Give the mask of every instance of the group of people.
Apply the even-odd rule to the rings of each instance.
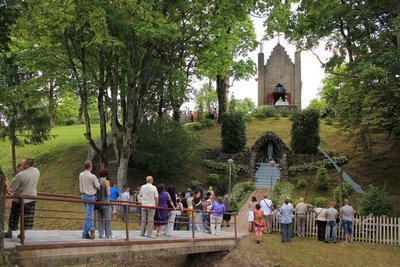
[[[163,184],[153,185],[153,176],[146,176],[146,184],[142,185],[134,194],[136,204],[141,204],[136,215],[140,215],[140,236],[153,237],[153,228],[156,228],[156,236],[171,236],[173,230],[179,230],[182,225],[187,225],[187,230],[192,230],[192,225],[194,226],[194,230],[210,232],[211,234],[218,235],[222,225],[229,227],[230,215],[223,213],[231,211],[231,203],[228,196],[223,199],[220,197],[216,198],[211,186],[206,193],[200,186],[193,194],[189,188],[187,193],[176,194],[174,187],[167,187]],[[95,206],[92,202],[99,201],[97,202],[108,203],[112,200],[118,199],[119,195],[118,189],[115,186],[111,187],[107,179],[108,175],[108,169],[101,167],[98,179],[92,172],[92,164],[89,160],[84,163],[85,170],[79,174],[79,185],[81,194],[81,198],[84,202],[86,218],[83,227],[82,238],[89,239],[95,239],[94,214]],[[98,232],[100,238],[114,238],[111,228],[111,216],[115,217],[116,209],[118,205],[106,204],[99,204],[97,208],[98,216]],[[119,199],[126,204],[131,203],[130,187],[125,187],[123,192]],[[122,207],[122,220],[126,219],[129,211],[129,206],[127,205]]]
[[[341,223],[345,237],[345,243],[352,243],[352,222],[356,211],[349,203],[347,199],[344,200],[344,206],[338,211],[335,207],[335,203],[331,201],[328,208],[324,208],[324,203],[322,203],[315,209],[309,204],[304,203],[304,198],[300,198],[296,207],[293,206],[289,197],[286,197],[284,203],[274,208],[273,204],[268,195],[264,195],[264,199],[258,202],[254,195],[249,204],[248,222],[249,220],[249,231],[255,233],[256,239],[256,243],[261,243],[262,233],[271,233],[272,227],[273,216],[277,217],[276,221],[281,224],[282,242],[291,242],[294,220],[296,223],[298,237],[305,237],[305,229],[307,218],[307,213],[314,211],[317,228],[317,239],[326,243],[332,242],[337,243],[337,226],[340,221]]]

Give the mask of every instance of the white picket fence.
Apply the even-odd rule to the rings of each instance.
[[[353,234],[353,241],[387,244],[400,245],[400,217],[395,217],[381,216],[379,217],[355,216],[352,224]],[[309,237],[317,237],[317,227],[315,221],[315,214],[312,212],[307,214],[305,235]],[[281,233],[280,215],[273,215],[272,231],[276,233]],[[344,239],[343,229],[340,222],[337,228],[338,234],[337,232],[338,239]],[[297,229],[296,216],[294,216],[293,225],[293,235],[297,234]]]

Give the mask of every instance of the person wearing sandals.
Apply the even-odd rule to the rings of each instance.
[[[255,232],[256,238],[256,243],[259,244],[261,243],[262,235],[266,227],[266,223],[264,217],[264,213],[262,209],[261,211],[261,207],[258,203],[255,205],[255,209],[253,213],[254,217],[254,222],[253,231]]]
[[[98,210],[98,226],[99,238],[108,238],[112,239],[116,237],[112,234],[111,225],[111,215],[112,209],[111,205],[103,204],[99,204]],[[110,184],[107,178],[109,172],[107,168],[101,168],[99,173],[100,179],[99,177],[100,189],[97,195],[97,202],[105,202],[110,203]]]

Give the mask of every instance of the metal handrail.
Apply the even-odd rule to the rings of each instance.
[[[24,199],[34,200],[55,201],[74,203],[84,203],[104,205],[109,205],[125,207],[130,207],[154,209],[167,210],[177,210],[172,208],[167,208],[155,206],[148,206],[137,204],[130,204],[134,202],[118,201],[107,202],[93,201],[87,201],[81,200],[79,196],[45,193],[38,193],[38,196],[5,196],[4,199],[19,199],[20,205],[20,236],[21,244],[24,245],[25,237],[25,230],[24,223],[25,219],[30,217],[46,219],[56,219],[71,220],[82,221],[86,220],[101,221],[95,218],[91,219],[83,218],[79,218],[48,216],[24,216]],[[195,218],[194,214],[199,212],[211,214],[226,214],[234,216],[234,223],[235,231],[235,238],[237,238],[237,222],[236,217],[239,213],[235,212],[225,212],[207,211],[191,209],[178,209],[184,211],[191,212],[192,235],[192,239],[195,239],[195,224],[202,224],[202,222],[195,222],[194,218]],[[104,221],[125,222],[126,237],[125,241],[129,241],[129,222],[144,222],[141,220],[129,220],[129,215],[126,214],[125,220],[117,220],[113,219],[107,220],[100,220]],[[81,214],[86,212],[53,210],[49,209],[36,209],[39,211],[62,213],[77,213]],[[189,224],[186,222],[177,222],[180,224]],[[221,224],[219,223],[206,223],[209,224]],[[169,221],[161,221],[165,222],[169,223]],[[157,222],[155,221],[147,221],[150,222]]]

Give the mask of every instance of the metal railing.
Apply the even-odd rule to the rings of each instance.
[[[38,193],[38,196],[6,196],[5,199],[18,199],[20,204],[20,241],[23,246],[25,242],[25,219],[31,217],[35,219],[41,219],[77,221],[93,220],[94,222],[103,221],[122,222],[125,226],[125,241],[130,241],[129,230],[129,224],[133,222],[143,223],[141,222],[163,223],[167,224],[172,222],[166,221],[158,221],[152,220],[144,221],[137,219],[131,219],[128,212],[126,212],[124,220],[114,219],[107,220],[103,219],[96,219],[95,212],[93,219],[89,218],[85,218],[85,211],[49,209],[35,208],[35,212],[60,213],[67,214],[64,216],[52,216],[48,214],[44,216],[40,215],[28,216],[24,214],[25,205],[24,200],[28,199],[36,201],[43,201],[62,202],[69,204],[77,203],[81,204],[85,203],[92,204],[116,206],[127,209],[132,208],[141,208],[165,210],[171,211],[175,209],[161,207],[145,206],[135,202],[128,202],[119,200],[107,202],[91,201],[83,201],[80,196],[79,196],[45,193]],[[234,236],[236,240],[238,236],[237,227],[237,217],[238,213],[232,212],[220,212],[188,209],[184,209],[180,211],[190,213],[189,222],[173,222],[183,225],[191,223],[192,239],[196,239],[195,226],[199,224],[203,224],[203,222],[195,222],[195,213],[205,213],[209,215],[214,214],[228,214],[233,216],[233,223],[229,223],[234,225]],[[68,216],[68,214],[77,214],[83,217],[75,218],[77,217]],[[223,223],[207,222],[210,226]],[[69,205],[65,205],[67,208]]]

